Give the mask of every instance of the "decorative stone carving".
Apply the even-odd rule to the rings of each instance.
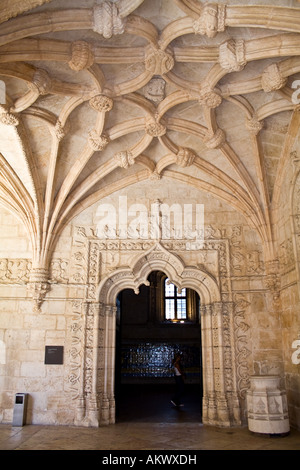
[[[279,265],[279,261],[277,260],[273,260],[265,263],[266,271],[266,275],[264,279],[264,283],[265,287],[273,293],[273,296],[274,300],[278,299],[280,295],[280,286]]]
[[[4,112],[0,113],[0,121],[1,123],[9,126],[13,126],[15,127],[19,125],[19,120],[17,115],[12,113],[7,112]]]
[[[50,264],[50,278],[51,282],[58,283],[67,283],[69,279],[68,278],[68,273],[67,269],[69,265],[69,261],[68,260],[59,258],[60,259],[53,259]]]
[[[225,133],[221,129],[217,129],[217,131],[213,134],[209,133],[205,136],[204,141],[205,145],[209,148],[213,148],[214,149],[219,148],[224,144],[226,139],[225,137]]]
[[[134,158],[131,152],[129,151],[123,151],[116,154],[115,153],[114,160],[118,163],[118,167],[119,166],[126,169],[131,165],[134,164]]]
[[[193,164],[195,157],[195,155],[192,150],[191,150],[187,148],[182,148],[182,146],[179,150],[178,154],[176,156],[176,164],[182,168],[190,166]]]
[[[162,122],[158,122],[157,120],[149,118],[146,122],[145,129],[147,133],[148,134],[153,137],[159,137],[165,135],[167,130],[165,126],[164,126]]]
[[[69,63],[70,68],[75,71],[80,71],[85,69],[89,67],[93,64],[94,60],[94,55],[91,49],[90,44],[85,41],[76,41],[72,43],[72,57]]]
[[[0,24],[14,17],[23,13],[31,10],[39,6],[49,2],[52,0],[21,0],[23,1],[17,0],[3,0],[2,2],[0,16]]]
[[[27,259],[11,259],[5,258],[0,260],[0,283],[24,283],[28,282],[31,269],[31,264],[32,266],[31,260]]]
[[[145,53],[145,66],[146,70],[150,72],[154,75],[163,75],[170,71],[174,66],[174,59],[172,55],[168,50],[168,52],[154,48],[153,46],[148,46]]]
[[[248,421],[249,430],[256,433],[267,434],[287,434],[290,430],[288,414],[286,392],[280,389],[280,377],[276,376],[265,376],[253,376],[250,378],[251,386],[247,393]]]
[[[94,6],[94,25],[93,30],[97,33],[103,35],[103,37],[107,39],[112,37],[113,35],[122,34],[124,33],[125,25],[125,20],[120,17],[117,5],[112,2],[105,1],[98,5]]]
[[[235,72],[240,71],[246,66],[245,51],[244,40],[235,40],[231,39],[220,45],[219,50],[219,62],[222,67],[229,72]]]
[[[29,282],[27,285],[27,289],[31,296],[34,303],[34,311],[39,312],[46,295],[50,291],[49,277],[49,273],[47,269],[41,268],[33,268],[30,274]]]
[[[277,64],[270,64],[264,71],[262,75],[261,80],[262,87],[265,92],[269,92],[281,89],[286,83],[287,79],[283,77]]]
[[[108,144],[110,140],[109,139],[105,134],[99,136],[96,130],[91,130],[88,135],[88,142],[91,147],[94,151],[101,151],[105,149],[105,148]]]
[[[238,393],[242,399],[246,399],[246,393],[249,387],[250,378],[248,358],[251,354],[249,347],[247,347],[249,340],[250,325],[245,322],[245,318],[246,310],[250,304],[247,300],[245,294],[236,294],[234,297],[234,314],[236,354],[237,382],[238,380]]]
[[[103,112],[107,112],[111,110],[113,107],[113,100],[109,97],[103,94],[99,94],[90,99],[89,103],[91,107],[97,111]]]
[[[145,89],[145,97],[149,99],[155,103],[158,103],[162,101],[165,97],[165,89],[166,83],[164,79],[160,77],[153,77],[147,85]]]
[[[34,75],[32,83],[28,84],[29,89],[33,90],[33,91],[37,90],[40,95],[44,95],[48,94],[51,88],[52,83],[52,79],[46,70],[42,69],[37,69]]]
[[[256,115],[255,115],[250,118],[245,120],[245,124],[248,130],[255,135],[257,135],[263,127],[263,121],[260,121],[258,120]]]
[[[201,86],[199,95],[198,100],[200,104],[208,107],[209,108],[214,108],[218,107],[221,103],[222,101],[222,97],[219,92],[215,89],[216,90],[212,90],[209,84],[205,83]]]
[[[215,3],[205,3],[202,8],[201,14],[198,20],[194,21],[193,25],[194,31],[197,34],[205,35],[210,38],[214,38],[218,32],[221,32],[225,30],[225,23],[226,5],[222,5]]]
[[[155,181],[155,180],[159,180],[161,179],[161,175],[157,170],[155,167],[154,171],[149,171],[149,179]]]
[[[81,344],[84,326],[82,315],[82,302],[77,300],[72,302],[72,320],[70,328],[71,330],[71,344],[69,352],[69,360],[70,366],[68,378],[69,388],[72,394],[72,398],[75,399],[79,398],[80,394],[81,372],[82,359],[81,358],[82,345]]]
[[[54,132],[58,140],[59,141],[60,141],[65,137],[66,133],[65,128],[64,128],[59,120],[58,119],[54,127]]]
[[[292,364],[299,365],[300,363],[300,334],[298,334],[298,339],[293,341],[292,345],[292,349],[296,349],[296,351],[294,351],[291,357]]]

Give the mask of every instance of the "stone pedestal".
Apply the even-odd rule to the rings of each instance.
[[[285,391],[281,390],[279,385],[280,381],[280,377],[276,376],[266,376],[253,376],[250,378],[251,384],[250,388],[247,393],[248,425],[249,430],[256,433],[269,434],[276,434],[283,435],[289,432],[290,428],[288,415],[286,394]]]

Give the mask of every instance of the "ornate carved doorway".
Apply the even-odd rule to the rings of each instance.
[[[93,336],[94,349],[91,359],[92,367],[91,389],[86,399],[84,420],[90,425],[109,424],[115,422],[115,403],[114,388],[115,370],[116,302],[118,294],[121,290],[131,288],[137,293],[140,285],[147,284],[147,278],[152,271],[163,271],[174,284],[180,288],[188,287],[193,289],[199,294],[201,301],[202,347],[203,365],[203,423],[221,426],[227,426],[236,425],[241,423],[236,370],[234,336],[234,306],[232,302],[222,302],[219,288],[215,279],[208,273],[198,268],[186,266],[180,258],[157,243],[147,252],[135,260],[133,266],[118,269],[101,281],[98,287],[99,309],[98,317],[93,320],[98,329]]]

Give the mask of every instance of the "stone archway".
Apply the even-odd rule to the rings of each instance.
[[[196,267],[185,266],[181,259],[163,247],[160,243],[156,243],[150,250],[135,259],[132,266],[119,268],[100,282],[97,295],[99,301],[96,311],[93,315],[93,324],[98,326],[94,329],[93,340],[93,355],[90,359],[89,396],[86,401],[84,414],[81,412],[82,420],[77,420],[78,424],[83,423],[90,426],[107,425],[115,422],[115,405],[114,388],[115,366],[116,304],[117,295],[121,290],[131,288],[137,293],[140,285],[147,284],[148,275],[153,271],[158,270],[163,271],[178,288],[188,287],[193,289],[199,294],[201,301],[201,325],[203,368],[203,423],[224,427],[241,424],[236,374],[234,336],[233,302],[221,302],[221,296],[217,281],[212,275]]]

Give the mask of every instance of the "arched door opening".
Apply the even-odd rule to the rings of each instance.
[[[186,288],[180,289],[168,279],[167,275],[161,271],[153,271],[149,274],[147,285],[141,284],[138,295],[131,289],[122,289],[117,298],[115,383],[116,421],[132,421],[141,420],[145,421],[194,422],[201,422],[202,394],[202,373],[200,307],[200,299],[198,293],[192,289]],[[174,380],[172,366],[172,360],[176,351],[182,352],[185,375],[185,394],[184,407],[179,410],[172,407],[170,401],[174,391]]]

